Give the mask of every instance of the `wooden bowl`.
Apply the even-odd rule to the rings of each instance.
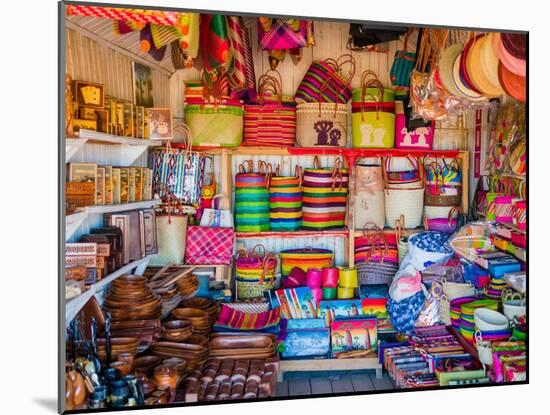
[[[161,363],[161,358],[157,356],[152,355],[148,356],[144,356],[134,359],[133,368],[136,373],[142,373],[148,376],[152,374],[154,367]]]
[[[163,323],[163,327],[162,338],[167,340],[172,341],[180,342],[185,340],[192,335],[192,329],[193,329],[191,321],[187,320],[174,320]]]

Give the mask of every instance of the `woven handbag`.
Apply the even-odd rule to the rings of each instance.
[[[232,261],[234,242],[235,237],[233,228],[189,226],[187,230],[187,235],[185,251],[185,260],[186,264],[199,265],[230,265]]]
[[[393,172],[389,170],[391,163],[388,157],[384,164],[383,175],[385,186],[385,202],[386,222],[390,226],[394,225],[403,216],[405,229],[410,229],[419,227],[422,223],[422,215],[424,203],[424,176],[421,162],[416,164],[417,170],[405,172]],[[413,159],[408,158],[414,166]]]
[[[384,198],[384,184],[382,176],[382,165],[365,165],[357,164],[355,168],[356,174],[355,199],[355,214],[354,219],[356,228],[360,229],[363,224],[370,222],[375,223],[379,228],[383,228],[385,221]]]
[[[303,195],[302,218],[302,226],[307,229],[314,229],[319,230],[344,227],[346,220],[346,209],[348,190],[349,177],[348,170],[342,167],[342,163],[339,157],[336,159],[332,168],[321,168],[319,160],[317,156],[314,157],[314,168],[305,168],[303,179]]]
[[[244,106],[244,140],[243,145],[256,146],[279,147],[289,147],[294,146],[296,139],[296,105],[292,98],[282,96],[282,81],[280,75],[277,71],[270,71],[277,74],[278,78],[267,73],[261,76],[258,81],[258,93],[257,102],[248,104]]]
[[[329,58],[322,61],[316,61],[312,63],[301,82],[296,91],[295,98],[297,103],[312,103],[321,102],[345,104],[349,101],[352,95],[352,90],[350,84],[355,72],[355,60],[350,54],[344,54],[337,59]],[[350,67],[348,74],[344,75],[344,65],[349,65]],[[330,82],[333,88],[322,88],[323,84]]]
[[[357,264],[356,266],[360,285],[367,285],[390,284],[398,269],[399,261],[398,252],[395,239],[393,239],[394,235],[387,235],[379,228],[372,224],[367,224],[362,236],[355,239],[355,257]]]
[[[463,226],[466,222],[466,218],[461,208],[457,206],[454,206],[450,208],[447,218],[431,218],[431,219],[426,216],[424,218],[424,226],[425,230],[430,231],[436,231],[448,234],[455,232],[459,227]]]
[[[361,79],[361,87],[353,91],[352,100],[352,145],[356,148],[393,148],[395,137],[395,112],[394,93],[392,89],[384,88],[373,71],[369,70],[363,72]]]
[[[264,292],[274,288],[276,280],[275,274],[278,263],[277,257],[272,254],[266,252],[265,246],[259,244],[254,246],[250,252],[241,250],[238,255],[235,261],[235,268],[236,272],[235,276],[237,296],[238,299],[249,299],[262,297]],[[262,253],[258,252],[258,248],[262,248]]]
[[[270,227],[269,214],[269,194],[268,190],[269,176],[266,163],[262,161],[258,161],[258,171],[254,173],[254,162],[251,160],[245,160],[239,167],[239,171],[235,177],[235,222],[237,232],[256,232],[269,231]]]
[[[270,178],[269,193],[269,205],[270,229],[276,231],[295,231],[301,228],[302,224],[302,198],[303,200],[302,185],[303,175],[301,166],[295,165],[295,176],[274,176]]]
[[[461,202],[462,190],[462,173],[459,165],[457,159],[453,159],[452,163],[448,163],[442,158],[440,163],[437,159],[434,161],[428,162],[425,167],[426,181],[425,206],[459,206]]]
[[[396,90],[409,91],[411,73],[415,65],[416,59],[416,52],[408,52],[408,41],[411,35],[416,29],[409,29],[404,37],[403,46],[403,50],[396,51],[390,71],[390,79],[392,84]]]

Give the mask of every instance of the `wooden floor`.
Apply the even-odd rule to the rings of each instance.
[[[324,394],[389,390],[395,389],[392,382],[386,372],[381,379],[376,379],[375,370],[364,370],[362,371],[322,372],[295,372],[285,373],[283,382],[277,383],[276,396],[280,397],[285,396],[295,396],[315,394]]]

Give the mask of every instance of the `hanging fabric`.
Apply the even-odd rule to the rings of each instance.
[[[255,77],[251,46],[249,38],[248,30],[245,26],[243,18],[239,16],[227,16],[228,33],[232,56],[231,66],[228,71],[228,79],[231,87],[232,97],[236,99],[252,99],[255,95]]]
[[[220,74],[226,71],[231,62],[231,51],[226,18],[224,15],[208,14],[201,14],[200,33],[200,47],[201,55],[205,71],[212,77],[215,78]]]

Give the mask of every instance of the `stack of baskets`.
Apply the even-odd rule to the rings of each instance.
[[[263,292],[274,289],[276,280],[276,271],[278,263],[277,257],[272,254],[266,252],[264,245],[258,244],[252,248],[250,252],[244,250],[240,251],[235,262],[236,274],[235,278],[237,298],[240,300],[245,300],[259,298],[263,297]],[[261,247],[263,252],[258,252]]]
[[[333,262],[333,252],[326,249],[307,247],[309,248],[297,249],[293,249],[285,250],[280,253],[281,263],[281,272],[283,277],[287,276],[293,268],[299,268],[305,272],[312,268],[322,269],[331,266]]]
[[[254,164],[252,160],[248,160],[239,165],[239,172],[235,177],[235,223],[237,232],[256,232],[269,231],[270,227],[269,210],[268,176],[266,164],[261,160],[258,164],[258,172],[254,172]]]

